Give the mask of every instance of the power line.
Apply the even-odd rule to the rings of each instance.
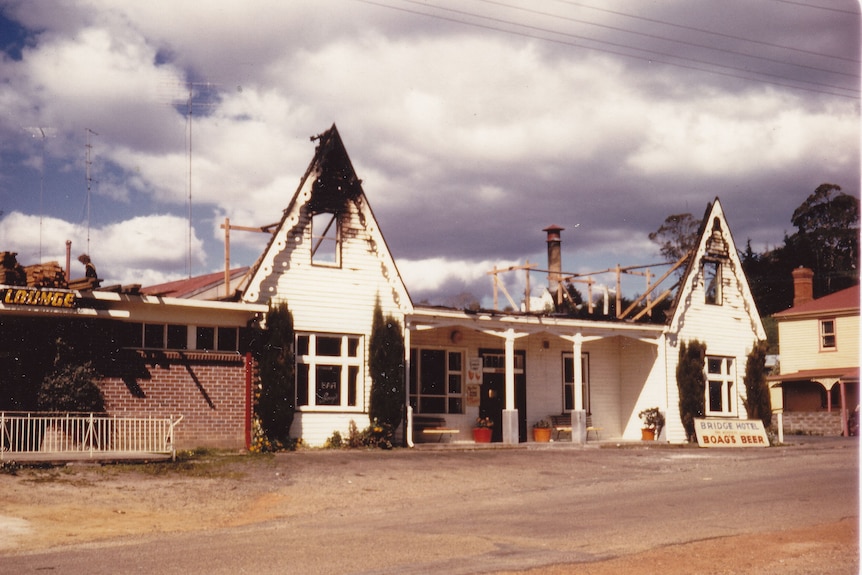
[[[555,0],[556,2],[623,17],[699,33],[712,35],[736,41],[741,41],[773,48],[816,56],[841,60],[853,63],[860,63],[859,58],[852,58],[831,54],[826,54],[796,47],[783,45],[734,35],[692,26],[674,23],[658,19],[635,15],[609,9],[596,7],[569,0]],[[773,0],[779,2],[785,0]]]
[[[661,35],[635,31],[620,27],[588,21],[552,13],[516,6],[495,0],[476,0],[489,4],[542,16],[605,29],[662,41],[677,43],[687,46],[700,48],[768,62],[782,64],[822,72],[855,78],[861,77],[858,73],[842,72],[804,64],[795,63],[750,53],[667,37]],[[842,87],[832,86],[841,89]]]
[[[859,12],[857,12],[831,7],[816,5],[800,2],[789,0],[773,0],[774,2],[778,2],[787,4],[800,6],[808,8],[821,10],[847,14],[859,16]]]
[[[454,9],[435,6],[438,10],[454,13],[459,15],[527,29],[543,33],[573,38],[589,42],[608,45],[618,49],[602,48],[506,28],[387,4],[372,0],[354,0],[367,4],[389,9],[498,32],[611,54],[652,63],[659,63],[676,67],[732,78],[749,80],[771,85],[846,98],[858,99],[858,89],[849,88],[812,81],[788,79],[782,76],[765,72],[752,71],[732,66],[714,63],[687,57],[590,38],[497,18]],[[669,61],[647,56],[623,52],[617,49],[630,50],[691,62],[702,66]],[[403,2],[429,7],[425,3],[414,0],[402,0]],[[751,74],[776,78],[783,81],[770,80],[751,76]],[[817,88],[829,88],[856,93],[848,94]],[[705,68],[701,66],[725,69],[731,72]],[[808,84],[816,87],[809,87],[797,85],[799,83]]]

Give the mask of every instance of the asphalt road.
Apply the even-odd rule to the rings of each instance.
[[[334,574],[470,574],[525,569],[560,563],[584,563],[692,541],[818,525],[858,516],[858,447],[856,441],[835,439],[782,448],[739,450],[683,448],[568,448],[456,451],[397,450],[390,452],[301,453],[280,455],[265,472],[269,478],[251,477],[249,481],[273,481],[273,490],[307,480],[309,497],[327,493],[315,511],[233,528],[166,535],[127,538],[36,553],[0,556],[0,573],[83,573]]]

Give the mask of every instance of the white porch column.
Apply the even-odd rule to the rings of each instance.
[[[518,412],[515,406],[515,365],[514,356],[515,334],[511,328],[505,332],[505,377],[506,403],[503,412],[503,419],[502,440],[504,444],[517,444],[519,441],[519,435]]]
[[[586,412],[584,408],[582,357],[583,337],[581,333],[576,333],[573,338],[573,410],[571,413],[571,422],[572,426],[571,439],[572,443],[586,444]]]
[[[411,334],[410,323],[405,317],[404,338],[405,391],[405,407],[406,405],[404,424],[404,436],[407,447],[414,447],[412,421],[413,417],[412,408],[410,404],[410,383],[411,364],[410,360],[411,356],[410,350],[411,346]]]
[[[583,334],[576,333],[573,339],[573,363],[574,375],[573,388],[573,408],[580,411],[584,409],[583,387],[582,356]]]

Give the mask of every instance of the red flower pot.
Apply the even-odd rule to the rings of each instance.
[[[474,442],[479,443],[491,443],[492,431],[490,428],[473,428],[473,434]]]

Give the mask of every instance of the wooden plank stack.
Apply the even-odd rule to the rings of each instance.
[[[51,288],[66,288],[67,284],[63,268],[55,261],[27,266],[24,268],[26,272],[26,282],[29,287]]]

